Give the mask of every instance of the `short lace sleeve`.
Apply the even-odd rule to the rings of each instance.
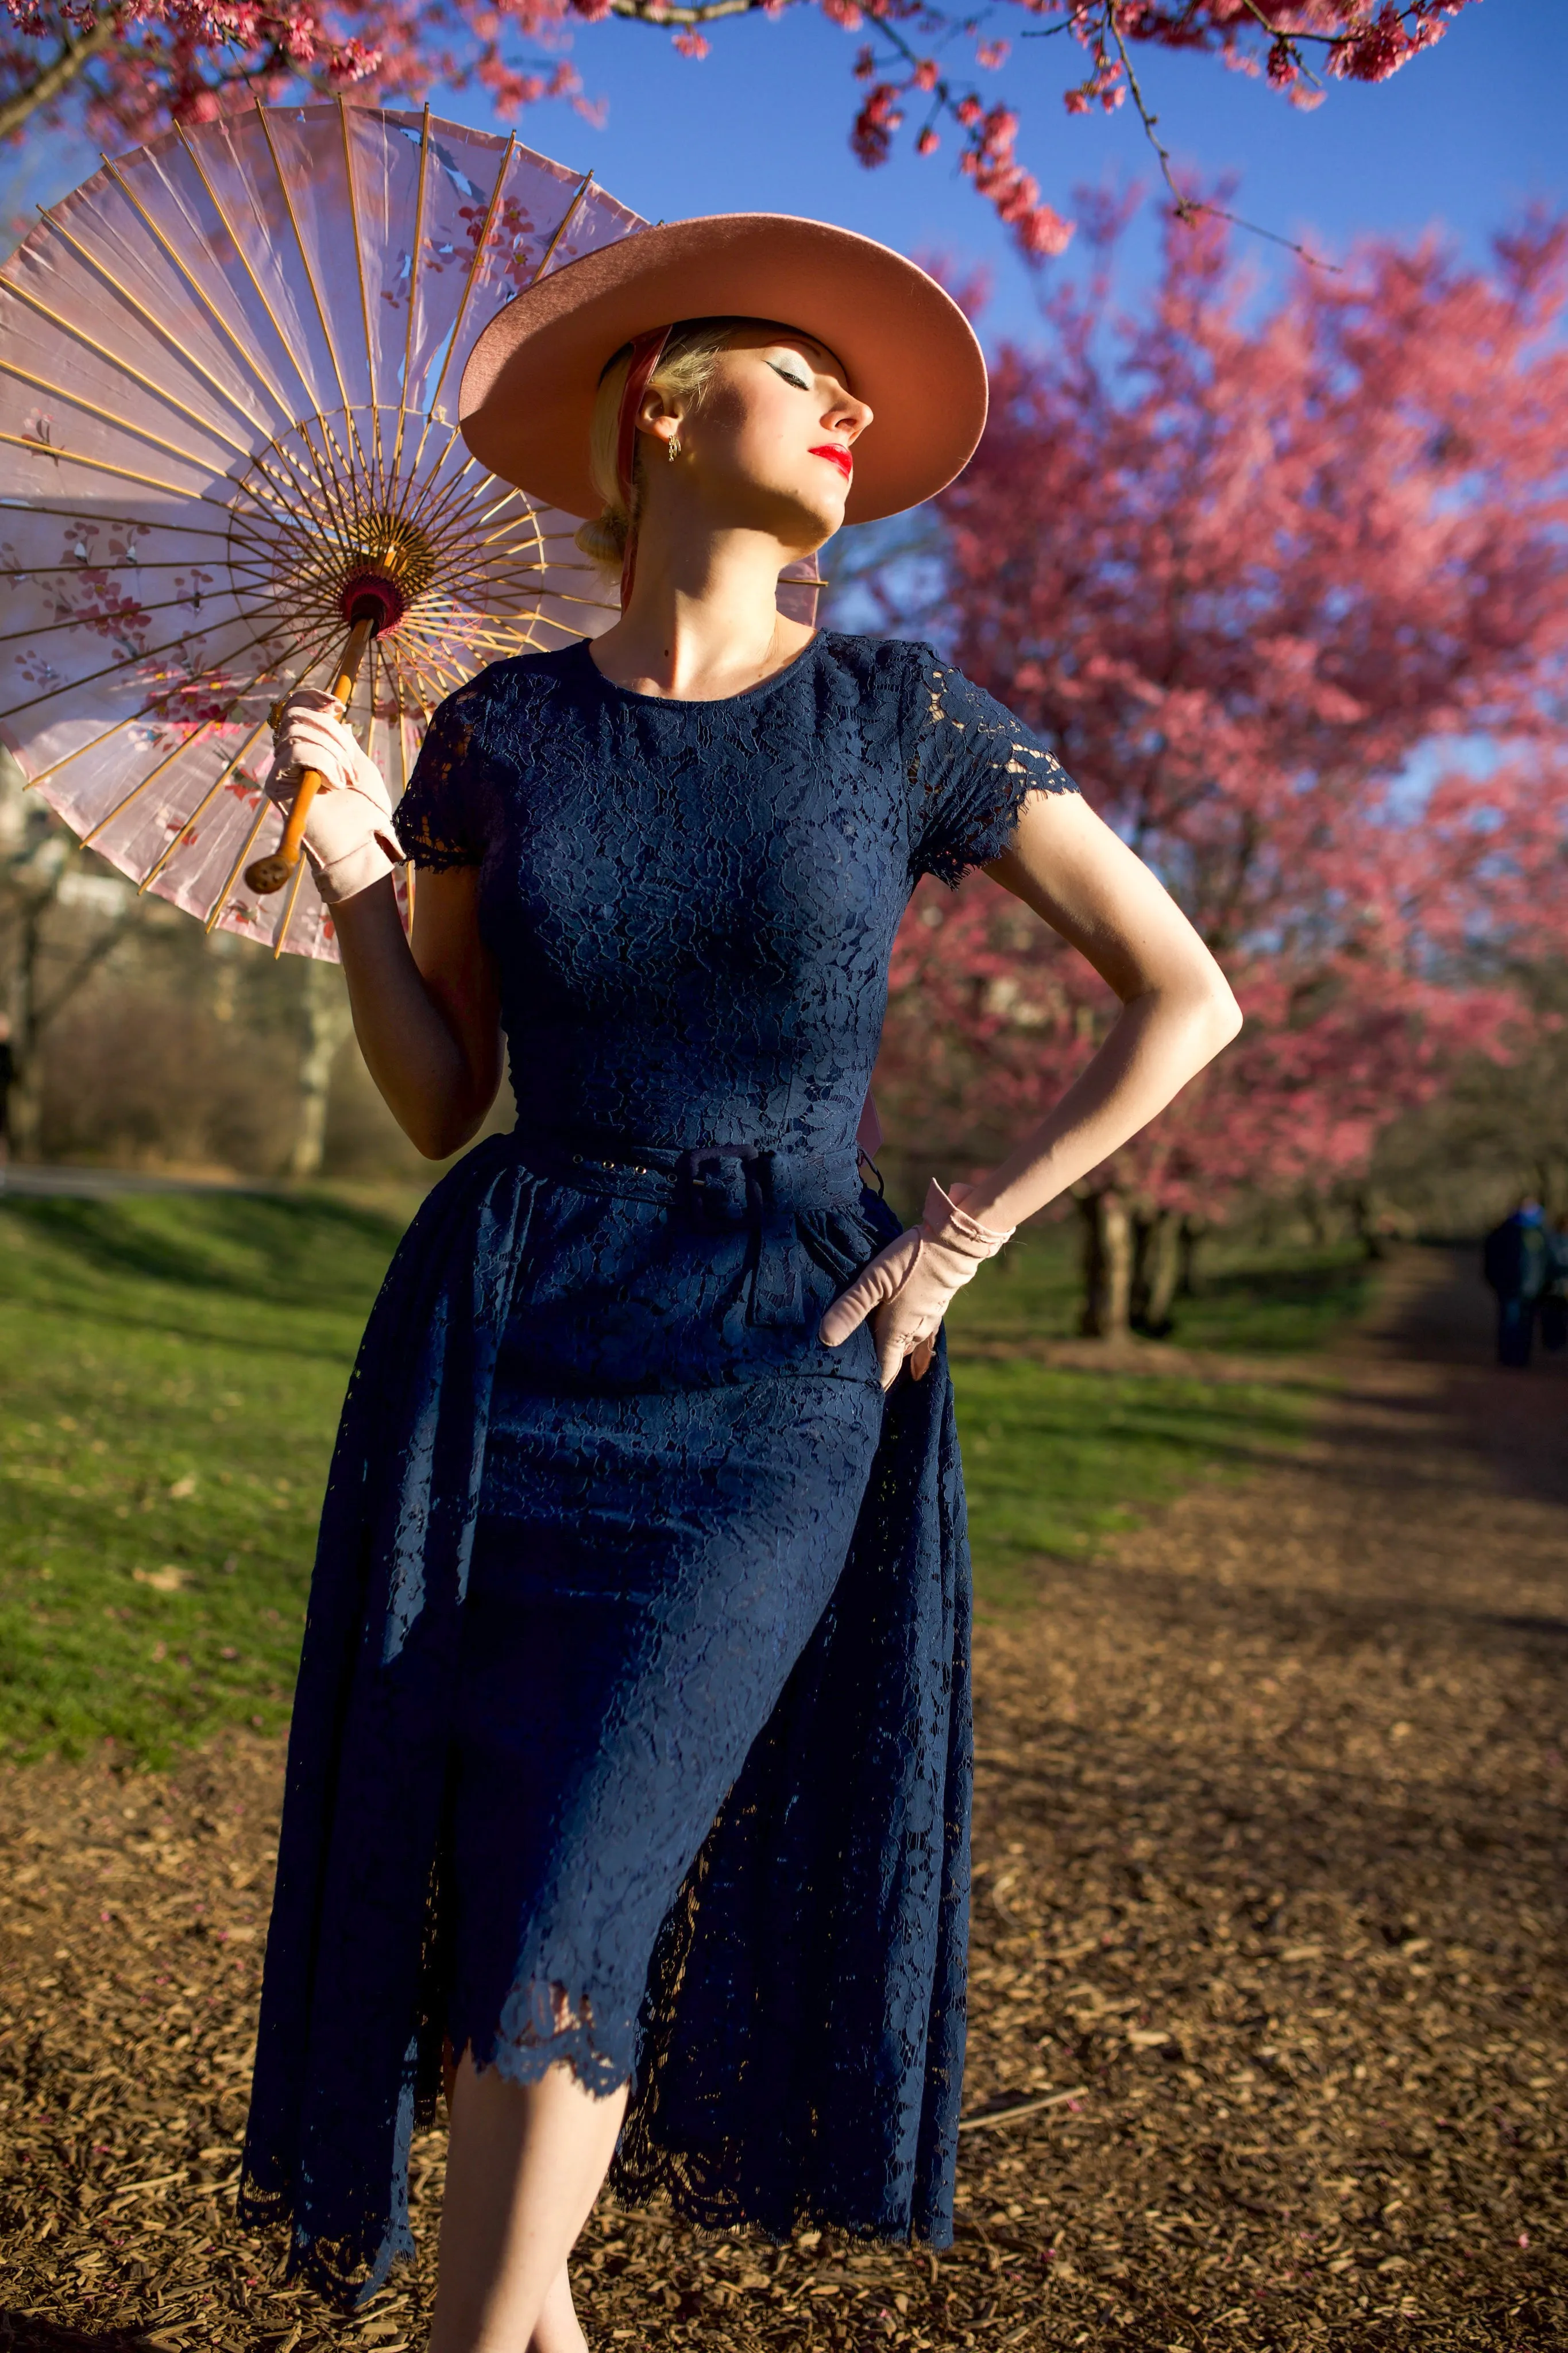
[[[411,778],[394,817],[405,854],[417,867],[433,871],[482,863],[485,845],[483,826],[476,820],[480,799],[477,789],[483,756],[478,738],[481,700],[472,686],[458,691],[438,706],[429,724]]]
[[[912,792],[913,845],[910,871],[956,884],[966,871],[998,857],[1009,843],[1026,797],[1034,791],[1072,792],[1078,789],[1054,756],[1008,709],[925,646],[910,649],[918,659],[911,685],[912,704],[906,720],[907,770]]]

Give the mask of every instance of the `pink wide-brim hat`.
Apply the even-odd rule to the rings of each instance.
[[[669,223],[622,237],[541,279],[500,311],[478,337],[462,376],[461,429],[471,452],[493,473],[572,515],[596,516],[605,505],[589,470],[590,428],[600,376],[615,352],[637,335],[684,320],[730,315],[776,322],[812,335],[843,362],[852,392],[870,405],[874,420],[857,442],[846,521],[862,523],[902,511],[935,495],[964,468],[986,422],[987,384],[984,358],[968,319],[933,278],[889,247],[827,224],[785,216],[737,213]]]

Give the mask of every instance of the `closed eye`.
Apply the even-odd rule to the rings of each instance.
[[[787,383],[803,391],[809,391],[811,387],[805,381],[792,374],[788,370],[775,363],[770,362],[766,364]]]

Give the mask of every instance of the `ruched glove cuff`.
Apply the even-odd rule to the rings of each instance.
[[[842,1345],[869,1316],[883,1388],[889,1388],[907,1357],[913,1378],[921,1378],[929,1367],[941,1324],[952,1297],[973,1278],[980,1264],[1001,1250],[1015,1230],[992,1229],[973,1219],[933,1178],[930,1184],[921,1219],[884,1249],[828,1309],[819,1327],[821,1339],[831,1347]]]

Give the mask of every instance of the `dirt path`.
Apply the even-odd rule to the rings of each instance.
[[[1568,1645],[1568,1372],[1554,1363],[1517,1377],[1489,1367],[1485,1303],[1469,1265],[1412,1250],[1393,1273],[1380,1324],[1346,1352],[1344,1390],[1308,1451],[1246,1487],[1200,1489],[1091,1567],[1042,1566],[1040,1607],[981,1630],[973,2021],[958,2246],[943,2256],[698,2240],[657,2216],[599,2215],[584,2251],[595,2347],[1095,2348],[1516,2348],[1552,2353],[1566,2347],[1563,1651]],[[272,1747],[240,1742],[165,1780],[55,1767],[10,1777],[0,1853],[0,2341],[42,2353],[117,2348],[419,2348],[428,2276],[351,2329],[331,2322],[234,2231],[231,2201],[279,1765]],[[419,2150],[424,2212],[440,2182],[436,2136]]]

